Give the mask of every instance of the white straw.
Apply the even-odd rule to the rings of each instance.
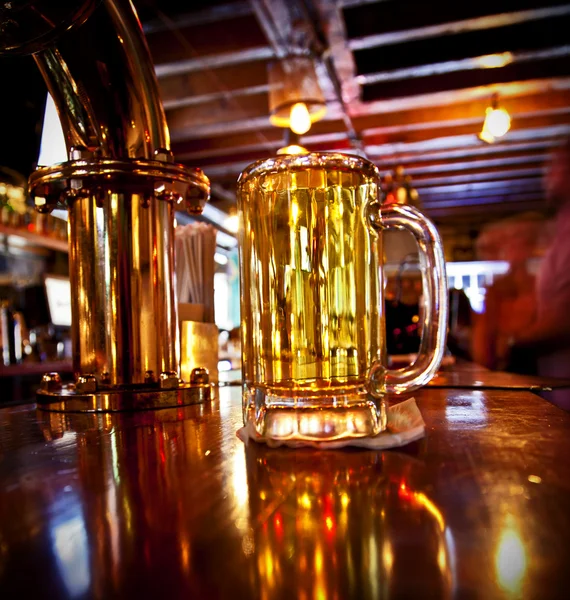
[[[204,322],[215,322],[214,305],[214,279],[215,265],[214,256],[216,248],[216,230],[213,226],[202,223],[196,223],[177,227],[175,241],[177,289],[178,302],[200,304],[204,305]]]

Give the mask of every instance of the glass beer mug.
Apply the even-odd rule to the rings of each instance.
[[[251,164],[238,178],[238,196],[244,422],[251,419],[259,435],[284,440],[329,440],[375,435],[386,428],[387,395],[411,391],[428,382],[439,368],[444,353],[447,323],[447,287],[442,247],[436,227],[417,210],[405,205],[382,205],[379,172],[373,163],[358,157],[335,153],[314,153],[276,157]],[[387,228],[407,229],[418,242],[422,274],[424,307],[420,350],[413,364],[403,369],[387,370],[386,357],[382,264],[382,231]]]

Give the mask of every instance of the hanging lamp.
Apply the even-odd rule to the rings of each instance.
[[[504,108],[500,108],[498,104],[498,95],[494,93],[491,105],[487,108],[482,130],[479,134],[478,137],[483,141],[490,144],[495,142],[497,138],[503,137],[509,130],[511,125],[511,119],[509,114]]]
[[[293,55],[269,64],[268,71],[270,122],[277,127],[290,128],[295,134],[302,135],[307,133],[313,123],[323,118],[326,113],[326,105],[323,94],[318,81],[314,59],[310,56],[297,56]]]

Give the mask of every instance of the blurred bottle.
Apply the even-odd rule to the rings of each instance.
[[[4,366],[21,363],[22,359],[22,317],[21,313],[14,311],[9,302],[3,301],[0,307],[0,319],[2,346],[2,358]]]

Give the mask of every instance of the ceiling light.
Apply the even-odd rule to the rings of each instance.
[[[507,111],[503,108],[499,108],[497,95],[495,94],[492,101],[492,105],[486,109],[486,114],[482,130],[479,135],[480,139],[488,143],[494,143],[496,139],[502,137],[509,131],[511,124],[511,119]]]
[[[499,68],[511,63],[514,59],[512,52],[504,52],[502,53],[492,54],[479,57],[473,60],[481,67],[486,68]]]
[[[323,118],[326,113],[326,106],[323,94],[318,81],[314,60],[309,56],[291,56],[277,62],[270,63],[268,67],[269,97],[270,123],[279,127],[290,128],[296,133],[300,135],[307,133],[314,122]]]

